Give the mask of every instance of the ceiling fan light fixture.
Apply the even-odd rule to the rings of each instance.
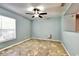
[[[37,17],[40,15],[38,14],[33,15],[36,17]]]

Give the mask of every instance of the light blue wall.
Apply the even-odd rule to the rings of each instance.
[[[29,38],[31,35],[31,20],[30,22],[27,18],[26,20],[25,18],[18,15],[12,12],[2,8],[0,8],[0,15],[2,15],[14,18],[16,19],[16,40],[13,40],[2,43],[0,43],[0,48],[3,48],[15,43],[16,43],[26,38]]]
[[[64,31],[63,34],[63,40],[64,44],[68,51],[69,51],[70,55],[74,55],[72,56],[78,55],[79,57],[79,45],[78,47],[79,43],[79,33],[73,32],[68,32]]]
[[[63,15],[61,24],[62,26],[62,41],[66,48],[70,54],[71,55],[79,55],[79,45],[78,47],[79,43],[79,33],[77,32],[73,32],[71,31],[72,32],[68,31],[64,31],[64,23],[65,25],[64,20],[69,19],[71,19],[72,22],[73,20],[74,19],[69,17],[69,16],[66,18],[65,19]]]
[[[60,40],[61,38],[61,17],[56,18],[55,16],[55,18],[53,17],[46,20],[41,20],[43,19],[39,20],[38,19],[33,21],[32,24],[32,37],[37,38],[48,38],[49,35],[52,34],[52,37],[55,39]]]

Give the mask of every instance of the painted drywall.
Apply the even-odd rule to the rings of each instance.
[[[26,38],[29,38],[31,35],[31,21],[30,21],[27,19],[16,14],[11,12],[12,11],[9,11],[3,8],[0,8],[0,15],[2,15],[14,18],[16,19],[16,40],[11,40],[6,42],[0,43],[0,48],[3,48],[15,43],[16,43]]]
[[[65,27],[64,29],[64,23],[65,25],[64,20],[69,19],[71,19],[71,21],[74,19],[68,16],[67,18],[67,15],[65,19],[63,15],[61,24],[62,26],[62,41],[64,45],[70,54],[71,55],[79,55],[79,46],[78,48],[79,42],[79,33],[75,32],[71,30],[72,31],[64,31]],[[70,29],[71,29],[71,28],[70,27]]]
[[[79,43],[79,33],[73,32],[63,32],[63,40],[64,44],[68,51],[69,51],[70,55],[75,56],[79,55],[79,45],[78,47]]]
[[[52,34],[52,38],[55,39],[60,40],[61,38],[61,17],[54,18],[53,16],[53,18],[45,19],[41,20],[43,19],[38,20],[40,19],[34,19],[36,20],[32,21],[32,37],[35,38],[48,38],[50,34]]]

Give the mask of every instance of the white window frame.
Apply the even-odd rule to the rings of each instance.
[[[3,42],[16,39],[16,19],[12,18],[6,16],[0,15],[0,31],[1,29],[0,34],[1,34],[0,37],[0,42]],[[8,21],[7,22],[7,20],[8,20]],[[14,25],[13,26],[13,24],[14,24]]]

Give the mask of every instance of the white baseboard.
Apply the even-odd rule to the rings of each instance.
[[[52,41],[61,42],[60,40],[53,39],[41,38],[33,38],[35,37],[31,38],[31,39],[35,39],[44,40]]]
[[[64,48],[68,55],[68,56],[72,56],[70,54],[63,43],[61,41],[61,44]]]
[[[26,39],[17,43],[11,45],[2,49],[0,49],[0,51],[3,51],[4,50],[12,47],[20,44],[31,39],[36,39],[43,40],[47,40],[52,41],[61,42],[62,45],[69,56],[70,56],[69,52],[67,50],[64,45],[61,41],[52,39],[48,39],[38,38],[29,38],[27,39]]]
[[[20,44],[31,39],[32,38],[27,38],[29,39],[26,39],[17,43],[11,45],[7,47],[0,49],[0,51],[3,51],[4,50],[12,47]]]
[[[0,51],[3,51],[4,50],[12,47],[20,44],[31,39],[35,39],[44,40],[54,41],[61,42],[58,40],[49,39],[37,38],[29,38],[27,39],[26,39],[17,43],[11,45],[7,47],[0,49]]]

